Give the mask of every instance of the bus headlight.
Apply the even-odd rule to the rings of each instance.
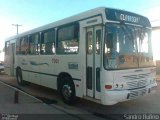
[[[125,87],[123,86],[125,85],[121,84],[121,88]]]
[[[124,84],[115,84],[114,88],[118,90],[123,89],[124,88]]]
[[[117,83],[115,87],[118,88],[118,84]]]

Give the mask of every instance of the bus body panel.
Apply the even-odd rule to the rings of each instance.
[[[101,8],[97,8],[59,21],[37,28],[10,38],[6,40],[6,42],[15,43],[15,46],[9,47],[11,53],[5,55],[5,70],[7,74],[11,75],[15,75],[17,68],[20,68],[22,71],[23,80],[57,90],[58,88],[58,77],[63,73],[69,75],[72,79],[74,84],[75,90],[75,95],[87,99],[106,105],[110,105],[115,104],[119,102],[124,101],[144,95],[150,93],[150,90],[156,86],[155,75],[155,68],[151,67],[132,69],[121,69],[111,70],[107,69],[104,65],[105,60],[104,58],[106,39],[106,24],[114,23],[119,24],[123,24],[127,22],[126,26],[130,24],[130,25],[135,26],[141,26],[142,23],[133,23],[138,21],[138,15],[123,11],[113,9]],[[50,29],[54,29],[55,36],[54,37],[55,47],[56,49],[54,54],[48,55],[43,55],[40,49],[36,55],[32,55],[29,53],[23,55],[16,54],[16,41],[20,40],[21,37],[27,36],[29,40],[31,35],[37,33],[40,37],[40,47],[42,50],[42,41],[45,42],[42,39],[42,34]],[[75,25],[74,24],[78,25],[79,29],[78,44],[78,52],[73,54],[59,54],[57,51],[59,30],[65,26]],[[93,50],[90,54],[88,51],[88,46]],[[90,43],[90,36],[92,40],[92,43]],[[133,96],[136,92],[137,96]],[[147,17],[142,19],[146,19],[147,23]],[[125,12],[122,15],[121,12]],[[130,15],[124,15],[126,14],[132,14]],[[13,40],[14,38],[14,42],[10,42]],[[11,52],[13,49],[14,53]],[[133,15],[137,15],[136,17]],[[119,21],[122,20],[123,22]]]
[[[7,74],[12,76],[15,75],[14,65],[15,63],[15,45],[16,39],[12,39],[5,42],[5,54],[4,65],[5,69],[4,69]]]

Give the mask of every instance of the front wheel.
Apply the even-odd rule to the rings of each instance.
[[[66,78],[63,78],[60,91],[61,91],[61,95],[63,100],[66,104],[70,104],[70,105],[74,103],[75,101],[75,89],[73,81],[69,79],[71,78],[68,77],[64,77]]]

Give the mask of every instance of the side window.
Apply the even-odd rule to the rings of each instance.
[[[16,53],[17,55],[20,54],[20,40],[21,39],[17,38],[16,45]]]
[[[41,54],[46,55],[50,55],[55,53],[55,33],[54,29],[52,29],[42,32],[41,37]]]
[[[88,31],[87,34],[87,54],[92,54],[93,49],[92,44],[93,46],[93,36],[92,31]]]
[[[5,55],[9,55],[9,49],[10,43],[11,42],[7,41],[5,43]]]
[[[28,37],[27,36],[25,37],[20,38],[20,50],[22,55],[26,55],[28,52]]]
[[[100,54],[101,42],[101,30],[96,30],[96,54]]]
[[[30,35],[29,40],[29,53],[32,55],[36,55],[40,53],[40,38],[39,40],[40,36],[39,38],[39,33],[34,34]]]
[[[57,54],[77,54],[79,49],[79,25],[77,24],[70,24],[72,25],[63,26],[65,27],[60,27],[57,31],[57,41],[56,50]]]

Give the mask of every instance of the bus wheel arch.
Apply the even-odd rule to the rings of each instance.
[[[71,105],[72,104],[75,102],[75,95],[76,91],[75,90],[75,86],[72,78],[70,74],[63,72],[64,73],[60,73],[58,76],[57,80],[57,84],[58,92],[59,92],[61,96],[63,101],[66,103]]]

